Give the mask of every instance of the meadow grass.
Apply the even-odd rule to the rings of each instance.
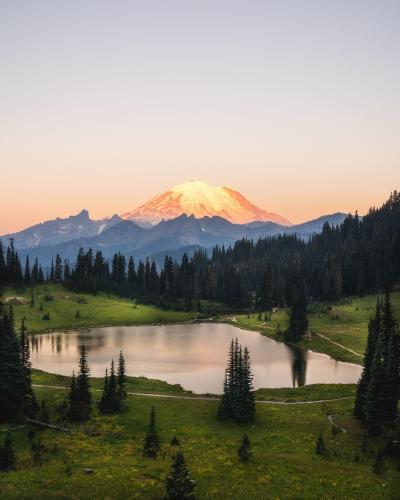
[[[400,487],[399,474],[391,460],[386,458],[381,476],[374,474],[372,470],[377,444],[370,441],[367,450],[362,451],[363,430],[351,416],[353,401],[349,400],[321,404],[290,406],[258,405],[255,423],[248,425],[217,422],[216,415],[218,402],[197,400],[172,400],[132,396],[128,398],[129,412],[112,416],[99,415],[97,411],[86,425],[74,427],[70,433],[35,428],[36,438],[40,438],[46,449],[41,463],[34,464],[27,436],[29,427],[12,431],[18,463],[17,471],[0,474],[1,499],[48,498],[163,498],[165,477],[169,474],[173,455],[179,450],[183,452],[196,482],[197,498],[250,499],[271,498],[292,499],[365,499],[396,498]],[[149,418],[151,405],[155,406],[157,427],[161,438],[161,453],[157,459],[142,458],[142,445]],[[254,455],[252,463],[242,465],[237,459],[237,450],[244,432],[248,432]],[[39,399],[46,399],[52,407],[62,402],[66,391],[42,388],[35,390]],[[322,431],[330,454],[326,458],[315,455],[315,440]],[[349,432],[333,432],[327,415]],[[170,443],[174,435],[182,444],[175,448]],[[94,469],[92,474],[85,474],[85,468]],[[281,397],[288,395],[285,389]]]
[[[374,315],[376,304],[376,296],[370,296],[348,299],[339,303],[322,304],[320,311],[309,314],[309,329],[310,335],[296,345],[318,352],[325,353],[338,360],[362,364],[363,357],[368,333],[368,320]],[[282,334],[278,331],[284,331],[288,324],[288,309],[280,309],[271,314],[270,319],[264,320],[264,314],[260,321],[257,314],[245,314],[227,317],[228,322],[245,329],[255,330],[276,340],[282,340]],[[395,315],[400,321],[400,292],[396,292],[391,295],[392,304]],[[358,356],[341,348],[318,336],[318,333],[362,355]]]
[[[124,325],[173,323],[191,321],[197,317],[197,313],[162,309],[146,305],[135,305],[133,301],[102,293],[95,295],[70,291],[58,284],[44,284],[35,286],[33,290],[34,302],[34,307],[30,306],[31,294],[31,289],[27,288],[22,292],[11,289],[4,289],[2,299],[6,301],[8,297],[21,297],[25,303],[13,305],[15,320],[17,329],[23,317],[25,317],[29,333],[38,333],[59,330],[74,330],[86,327]],[[50,316],[50,320],[44,320],[43,316],[48,312]]]

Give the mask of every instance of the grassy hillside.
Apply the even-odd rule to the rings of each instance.
[[[36,285],[33,292],[34,300],[34,307],[30,307],[31,292],[28,287],[23,294],[9,288],[3,292],[2,300],[12,297],[22,298],[24,303],[14,305],[14,312],[17,328],[24,316],[30,333],[59,330],[70,330],[89,326],[112,325],[126,325],[160,323],[169,323],[189,321],[197,317],[197,313],[189,313],[171,310],[164,310],[151,306],[139,305],[135,307],[132,301],[101,293],[95,296],[88,294],[72,292],[57,284]],[[50,320],[41,319],[47,312],[50,316]],[[79,310],[79,317],[76,316]]]
[[[40,498],[46,490],[46,498],[163,498],[165,477],[169,473],[172,457],[178,449],[169,444],[173,435],[178,438],[197,485],[197,498],[303,498],[307,499],[328,498],[365,499],[395,498],[400,487],[399,474],[389,459],[385,462],[382,475],[378,476],[371,471],[377,444],[370,442],[366,451],[362,452],[363,431],[351,417],[352,400],[299,406],[258,405],[256,422],[249,426],[217,422],[216,417],[217,402],[197,400],[177,400],[129,396],[129,412],[115,416],[102,416],[96,413],[87,425],[75,428],[69,433],[50,430],[34,430],[46,449],[39,464],[34,464],[27,436],[29,427],[12,431],[18,459],[18,470],[7,474],[0,474],[0,488],[3,499]],[[155,407],[157,423],[162,442],[161,456],[155,460],[142,458],[142,444],[152,403]],[[245,465],[238,462],[236,452],[244,431],[249,434],[254,454],[253,462]],[[52,407],[60,403],[65,396],[64,390],[42,388],[36,390],[38,397],[46,399]],[[327,459],[314,455],[315,441],[321,430],[331,453]],[[334,434],[328,416],[347,431]],[[86,467],[94,470],[91,475],[84,474]],[[284,397],[296,390],[284,390]],[[275,390],[275,396],[279,397],[279,390]]]
[[[310,338],[304,340],[299,344],[312,350],[325,353],[339,360],[352,362],[361,363],[365,348],[369,318],[374,314],[376,302],[376,296],[367,296],[360,298],[351,299],[335,304],[328,304],[322,305],[320,312],[316,312],[309,315]],[[270,320],[264,321],[264,315],[260,322],[257,315],[238,315],[229,319],[234,324],[241,327],[259,331],[264,334],[281,341],[281,337],[277,333],[277,329],[286,330],[288,321],[288,310],[282,309],[273,313]],[[396,316],[400,321],[400,292],[392,293],[392,303]],[[331,340],[348,348],[362,356],[358,356],[318,336],[318,334],[322,334]]]

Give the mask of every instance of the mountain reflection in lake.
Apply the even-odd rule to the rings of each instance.
[[[93,328],[84,331],[64,333],[58,332],[30,337],[32,363],[34,367],[48,372],[69,375],[77,368],[79,357],[79,349],[82,344],[87,346],[89,363],[92,376],[102,377],[112,358],[117,359],[119,351],[123,351],[127,366],[127,374],[131,376],[143,376],[180,384],[185,388],[200,393],[221,393],[229,346],[231,339],[237,337],[240,343],[247,346],[250,352],[255,388],[293,387],[317,383],[355,383],[360,376],[361,366],[338,362],[325,355],[300,349],[275,341],[255,332],[245,331],[230,325],[219,323],[203,323],[155,326],[132,326]]]

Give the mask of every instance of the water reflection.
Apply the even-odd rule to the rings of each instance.
[[[199,392],[221,393],[229,343],[236,336],[242,345],[247,345],[251,356],[255,387],[293,387],[316,383],[355,383],[359,378],[361,366],[336,362],[325,355],[303,350],[274,341],[255,332],[244,331],[230,325],[206,323],[204,324],[94,328],[84,331],[63,333],[59,332],[30,337],[33,366],[49,372],[70,375],[77,367],[79,356],[79,348],[83,343],[87,346],[89,363],[92,375],[100,377],[104,375],[104,370],[112,358],[116,359],[120,350],[124,352],[127,364],[127,375],[144,376],[181,384],[184,388]]]
[[[292,358],[292,383],[293,387],[299,387],[304,386],[306,382],[307,360],[308,351],[288,345],[289,352]]]

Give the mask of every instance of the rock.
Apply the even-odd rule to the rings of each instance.
[[[84,471],[85,474],[88,475],[93,474],[94,470],[89,468],[85,468]]]

